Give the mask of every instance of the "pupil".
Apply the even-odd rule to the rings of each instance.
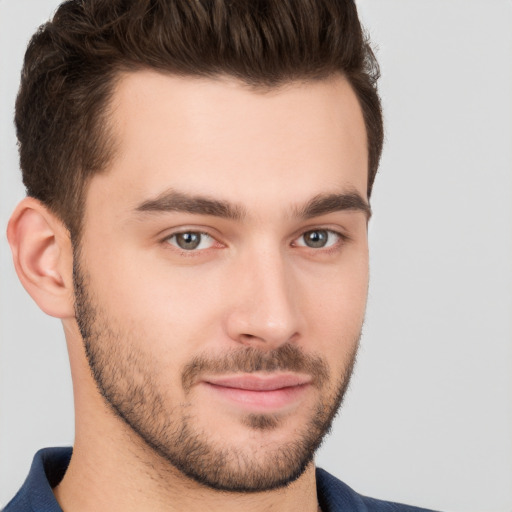
[[[197,248],[200,243],[200,235],[197,233],[182,233],[177,235],[177,242],[180,248],[187,250],[191,250]]]
[[[327,232],[324,230],[319,230],[317,231],[313,231],[306,233],[305,238],[306,244],[310,247],[317,248],[324,247],[327,241]]]

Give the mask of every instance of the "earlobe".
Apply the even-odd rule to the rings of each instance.
[[[72,274],[72,250],[68,232],[62,222],[39,201],[29,197],[21,201],[13,213],[8,224],[7,235],[11,249],[15,268],[18,276],[23,286],[43,311],[54,317],[63,318],[74,316]]]

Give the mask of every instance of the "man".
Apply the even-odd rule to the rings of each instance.
[[[382,146],[382,119],[376,87],[377,67],[351,1],[156,1],[89,0],[65,2],[32,40],[27,51],[16,113],[21,165],[28,196],[18,205],[9,222],[8,236],[20,281],[44,312],[63,320],[74,383],[76,430],[74,449],[47,449],[37,453],[27,481],[5,511],[228,510],[414,510],[410,507],[365,498],[314,465],[313,457],[341,403],[351,375],[363,322],[368,282],[367,224],[371,213],[369,200]]]

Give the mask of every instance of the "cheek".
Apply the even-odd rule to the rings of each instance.
[[[335,266],[321,278],[317,279],[304,295],[306,299],[302,309],[307,316],[309,334],[315,341],[316,349],[332,355],[346,354],[352,351],[359,338],[365,313],[368,288],[368,262],[367,251],[361,250],[352,259],[347,259],[339,265]]]
[[[111,323],[116,325],[143,351],[157,355],[168,364],[179,366],[180,362],[186,361],[206,340],[218,339],[219,322],[214,320],[220,316],[219,310],[220,304],[218,295],[223,286],[219,272],[195,269],[191,267],[179,267],[171,265],[162,258],[158,262],[154,259],[142,257],[125,249],[117,253],[99,254],[95,259],[91,257],[89,263],[91,278],[91,287],[96,297],[95,301],[101,305],[102,313]]]

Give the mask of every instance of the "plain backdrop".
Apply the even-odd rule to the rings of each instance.
[[[358,364],[351,388],[332,433],[318,455],[317,462],[363,494],[449,511],[511,512],[512,508],[512,1],[500,0],[361,0],[358,5],[364,23],[372,36],[383,73],[380,85],[386,119],[386,147],[372,202],[374,216],[370,224],[371,280],[367,317]],[[0,0],[0,385],[0,507],[12,497],[25,478],[35,451],[43,446],[70,445],[73,441],[73,411],[71,383],[61,324],[39,311],[20,285],[13,270],[4,233],[9,214],[23,196],[12,117],[22,59],[29,36],[55,9],[57,0]]]

